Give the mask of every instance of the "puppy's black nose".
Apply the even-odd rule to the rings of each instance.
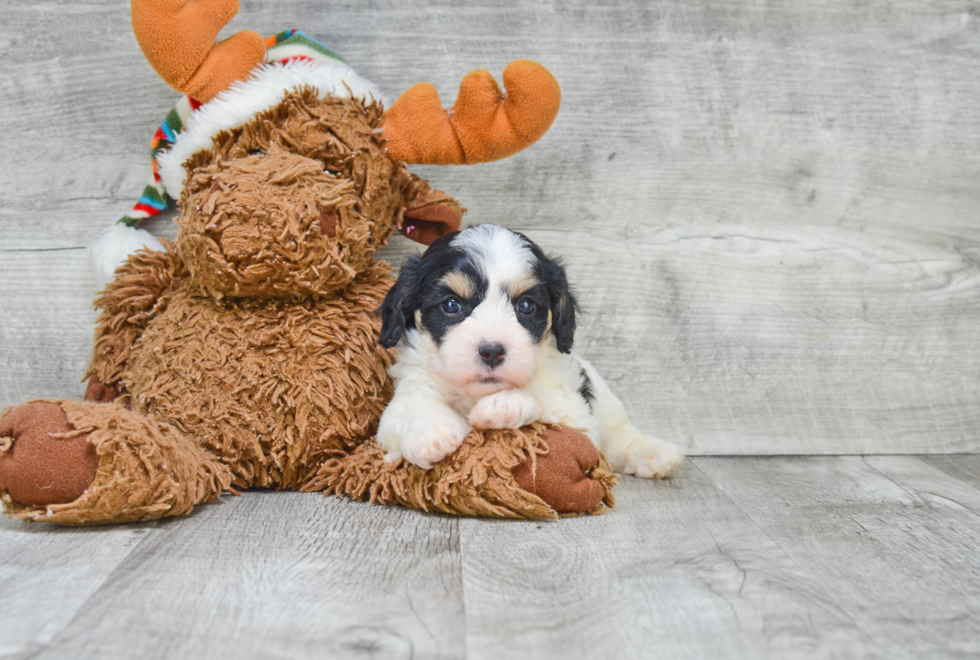
[[[506,353],[504,346],[498,342],[491,344],[483,344],[478,349],[482,360],[486,365],[492,369],[501,364],[504,360]]]

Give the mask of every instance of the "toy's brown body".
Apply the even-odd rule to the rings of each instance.
[[[263,487],[299,489],[328,457],[350,450],[372,436],[391,391],[386,374],[389,357],[377,348],[378,324],[365,307],[379,304],[390,284],[389,269],[381,263],[367,270],[335,297],[304,301],[258,300],[222,301],[194,293],[189,282],[182,282],[148,324],[125,365],[120,382],[130,394],[130,409],[155,419],[167,420],[230,468],[233,488]]]
[[[297,89],[247,123],[223,132],[188,161],[177,240],[164,251],[141,251],[128,258],[96,303],[101,308],[86,400],[37,402],[9,409],[0,421],[0,495],[8,512],[29,519],[79,525],[155,518],[183,513],[228,489],[259,487],[316,490],[454,513],[537,518],[556,516],[556,511],[588,511],[611,503],[612,475],[602,469],[600,457],[581,433],[538,425],[517,431],[473,432],[458,452],[427,472],[409,464],[389,465],[371,438],[392,389],[386,372],[392,358],[379,345],[380,323],[374,313],[392,283],[389,267],[373,256],[395,230],[411,223],[416,237],[434,237],[458,227],[462,210],[454,198],[431,188],[385,151],[381,109],[373,103]]]

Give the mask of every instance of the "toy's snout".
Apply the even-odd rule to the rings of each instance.
[[[218,160],[213,164],[196,170],[189,183],[183,216],[177,220],[181,228],[176,245],[196,281],[214,297],[252,297],[295,298],[326,295],[350,283],[371,251],[364,243],[369,230],[356,208],[357,198],[351,180],[325,171],[320,161],[273,148],[268,154],[257,153],[227,161]]]

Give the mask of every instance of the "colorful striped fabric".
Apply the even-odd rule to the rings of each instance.
[[[157,155],[170,148],[179,133],[183,131],[188,118],[201,106],[200,102],[188,96],[183,96],[168,114],[155,134],[151,143],[152,176],[131,212],[119,219],[118,223],[133,226],[137,225],[143,220],[157,215],[168,208],[172,200],[165,190],[158,172]],[[300,30],[294,29],[281,32],[266,38],[267,53],[265,59],[266,63],[283,63],[299,59],[312,60],[334,59],[346,64],[345,60],[322,43],[308,36]]]
[[[308,59],[321,60],[326,57],[348,64],[344,59],[332,51],[324,44],[308,36],[300,30],[294,29],[281,32],[266,39],[267,52],[266,57],[266,62],[284,62],[296,59]]]

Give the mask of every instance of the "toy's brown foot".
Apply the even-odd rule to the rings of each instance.
[[[548,452],[530,457],[512,470],[513,477],[521,488],[538,496],[559,513],[584,513],[595,509],[604,498],[606,491],[602,483],[591,478],[593,470],[600,465],[599,452],[590,440],[580,432],[564,426],[548,427],[541,435],[548,447]]]
[[[37,402],[15,409],[0,421],[0,490],[5,490],[17,503],[28,506],[70,503],[80,497],[94,481],[100,463],[95,447],[88,441],[89,434],[77,434],[69,423],[66,413],[55,403]]]
[[[120,404],[62,400],[38,401],[15,408],[0,420],[0,500],[7,515],[21,519],[72,525],[84,525],[148,520],[187,513],[198,503],[217,498],[233,479],[227,467],[170,424],[129,410]]]

